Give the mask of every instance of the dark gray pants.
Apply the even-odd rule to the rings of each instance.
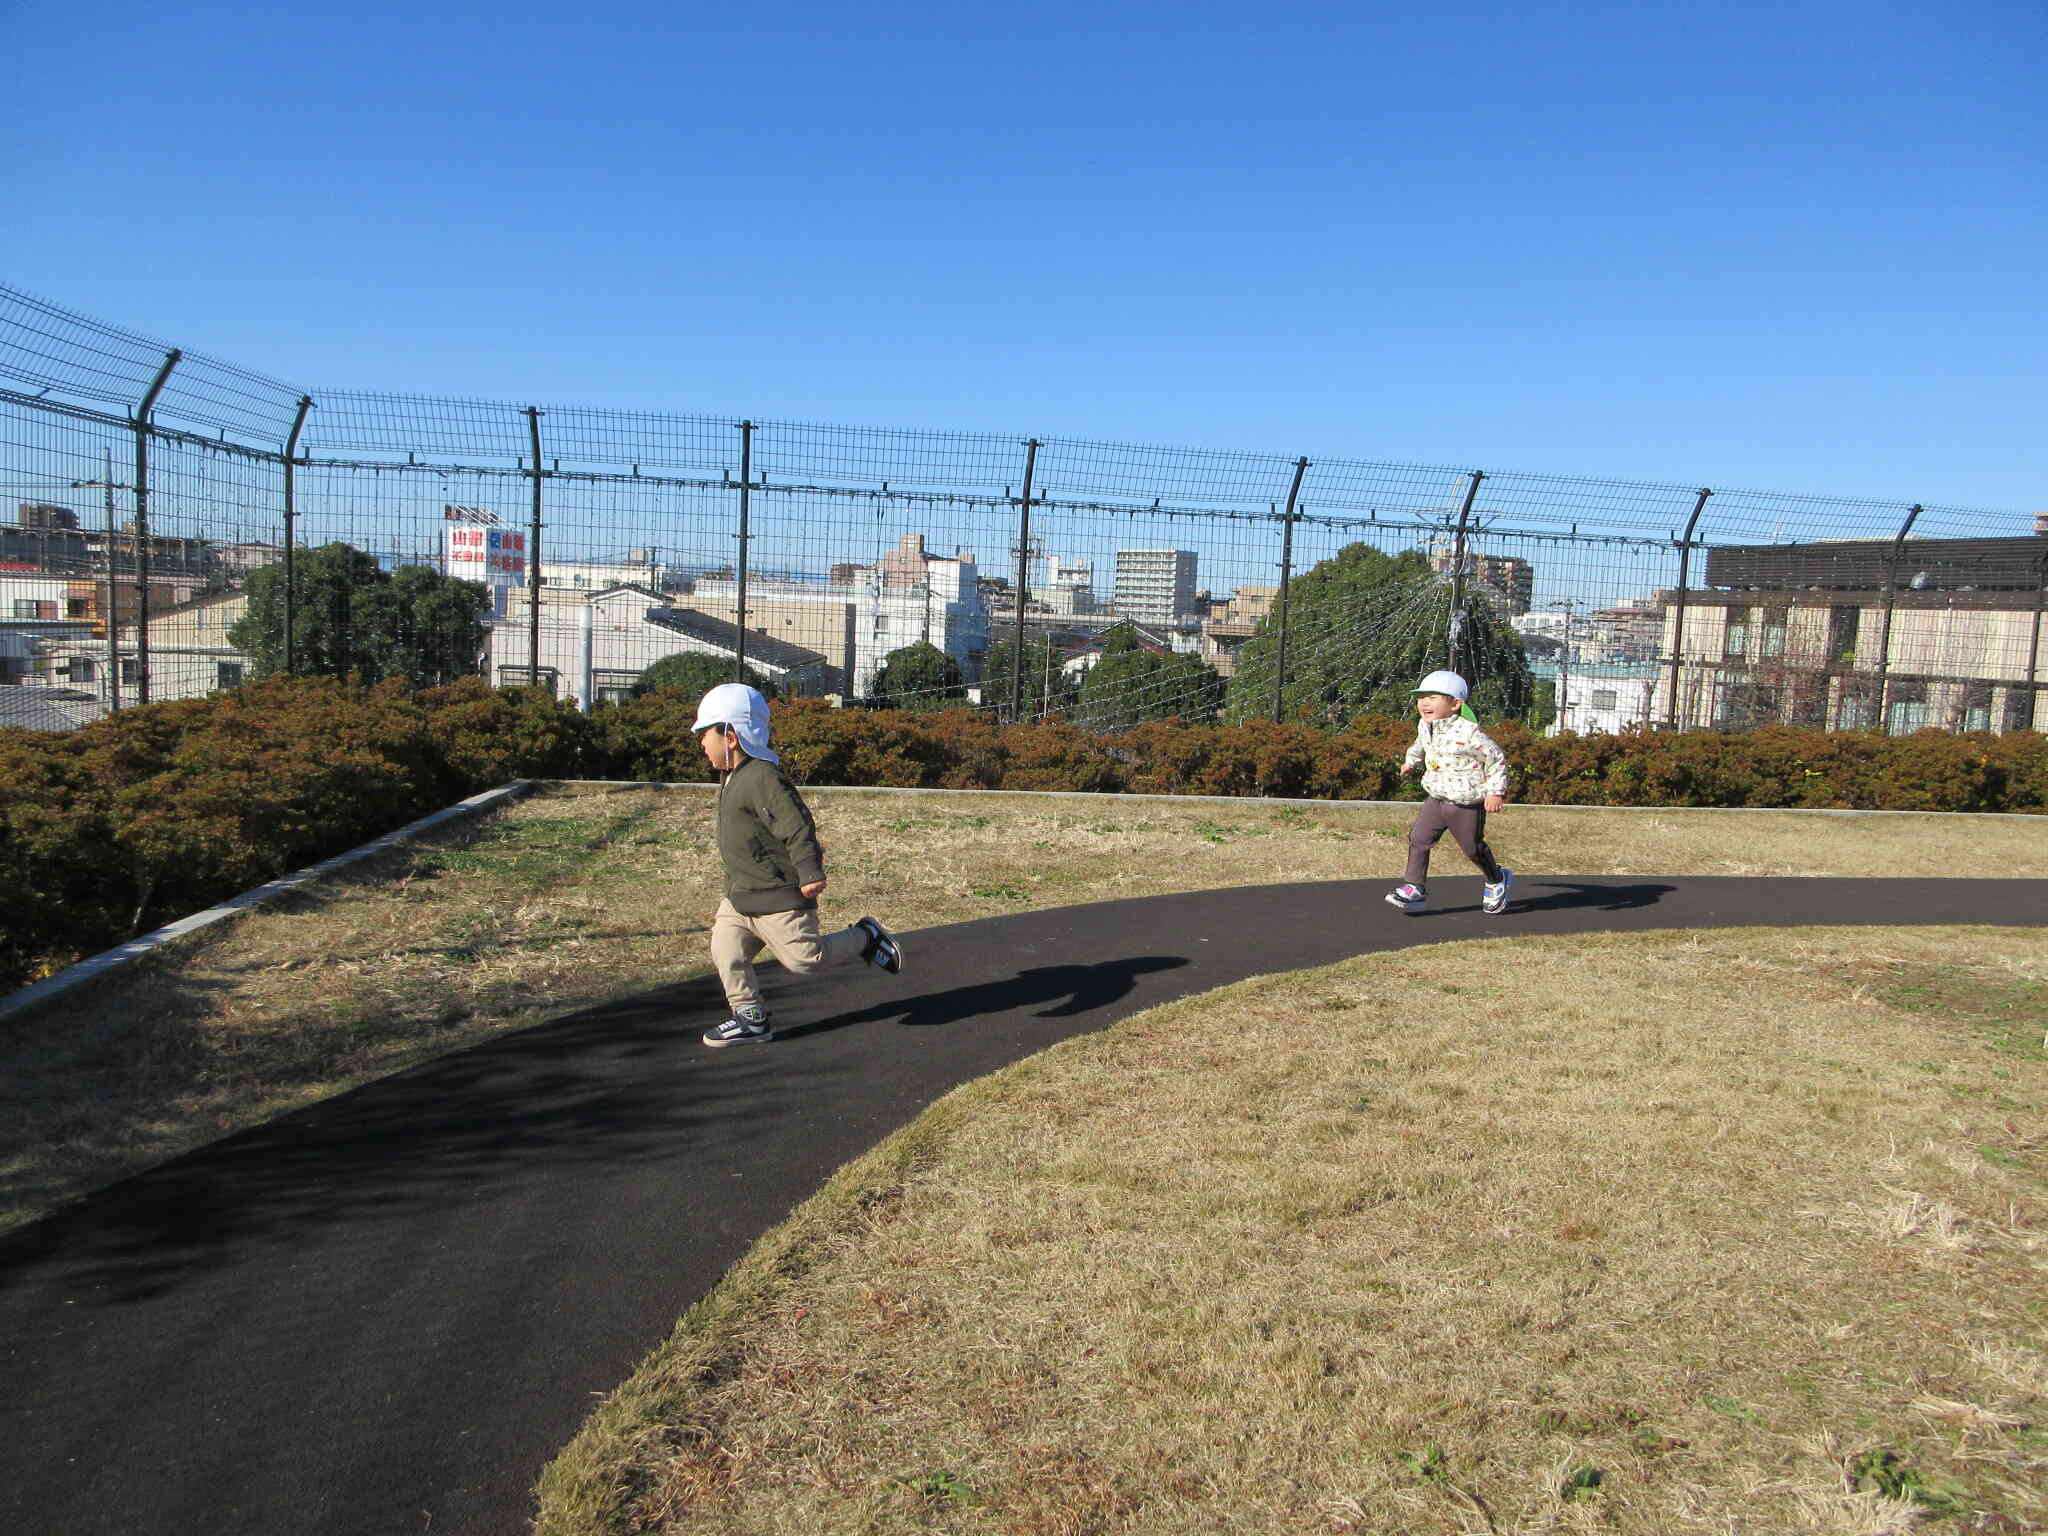
[[[1431,796],[1425,801],[1409,833],[1409,849],[1405,880],[1419,887],[1425,886],[1432,850],[1445,831],[1450,830],[1457,844],[1490,884],[1501,881],[1501,869],[1484,838],[1486,814],[1483,804],[1462,805]]]

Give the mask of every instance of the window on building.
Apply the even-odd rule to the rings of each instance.
[[[119,666],[120,680],[125,686],[138,684],[141,676],[139,660],[131,658],[122,658]]]
[[[2006,700],[2004,730],[2009,732],[2029,730],[2033,728],[2037,710],[2035,698],[2030,690],[2015,686],[2008,691]]]
[[[1889,735],[1908,734],[1923,728],[1929,723],[1925,683],[1902,682],[1893,684],[1884,726]]]
[[[1724,655],[1729,658],[1745,658],[1749,649],[1751,610],[1746,608],[1732,608],[1727,611],[1727,620],[1725,634]]]
[[[1787,630],[1787,611],[1782,609],[1765,610],[1758,634],[1757,654],[1759,658],[1774,658],[1784,655]]]
[[[1837,662],[1853,662],[1856,648],[1860,609],[1852,605],[1840,605],[1830,608],[1828,654],[1830,659]]]
[[[73,657],[69,661],[64,674],[74,683],[87,683],[95,681],[97,676],[97,665],[93,659],[81,657]]]
[[[1612,712],[1617,708],[1618,698],[1616,690],[1610,689],[1594,689],[1590,695],[1590,708],[1597,712]]]
[[[1860,687],[1843,691],[1837,706],[1836,729],[1859,730],[1870,729],[1876,722],[1876,699],[1870,691]]]
[[[244,664],[237,662],[218,662],[216,666],[216,689],[228,689],[241,686],[244,680]]]
[[[14,599],[12,603],[12,617],[16,619],[35,619],[38,615],[37,611],[38,605],[34,600]]]
[[[82,598],[70,598],[66,604],[66,617],[70,619],[89,619],[92,615],[92,603],[90,599]]]
[[[1991,729],[1991,691],[1988,684],[1972,684],[1965,688],[1958,712],[1957,729],[1963,732],[1985,732]]]

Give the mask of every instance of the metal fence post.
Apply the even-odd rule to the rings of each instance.
[[[1679,725],[1677,699],[1684,653],[1683,648],[1689,574],[1689,559],[1695,530],[1707,501],[1713,493],[1710,488],[1701,488],[1681,540],[1677,590],[1675,596],[1671,664],[1665,711],[1668,723],[1675,730]]]
[[[135,535],[138,608],[137,613],[137,702],[144,707],[150,702],[149,603],[148,466],[149,416],[171,373],[183,356],[179,349],[170,350],[135,414]]]
[[[1291,578],[1292,546],[1298,498],[1304,475],[1310,462],[1305,456],[1297,459],[1282,520],[1283,539],[1279,586],[1276,595],[1277,641],[1272,711],[1273,721],[1277,724],[1283,720],[1284,692],[1289,634],[1288,597]]]
[[[2028,655],[2026,685],[2027,693],[2027,729],[2035,729],[2039,716],[2039,695],[2037,689],[2038,659],[2040,647],[2044,605],[2048,603],[2048,552],[2044,552],[2038,563],[2041,571],[2033,613]]]
[[[1471,471],[1461,507],[1454,541],[1451,609],[1447,627],[1446,644],[1449,670],[1463,675],[1460,669],[1465,565],[1469,519],[1480,484],[1486,477],[1482,471]]]
[[[1013,723],[1022,719],[1022,707],[1026,610],[1028,602],[1028,564],[1030,556],[1029,522],[1037,451],[1040,446],[1039,440],[1033,439],[1026,442],[1027,452],[1019,510],[1019,530],[1017,547],[1016,618],[1016,635],[1011,696],[1011,719]]]
[[[313,401],[310,396],[302,396],[288,437],[283,460],[283,627],[284,631],[283,670],[287,676],[295,672],[294,596],[295,500],[295,466],[298,443]]]
[[[745,676],[748,570],[750,541],[750,492],[752,487],[751,442],[755,427],[749,419],[737,424],[741,435],[741,467],[738,508],[735,627],[736,631],[734,681],[743,683]]]
[[[1897,583],[1897,567],[1904,540],[1923,509],[1920,504],[1911,507],[1894,540],[1886,571],[1885,597],[1877,669],[1879,687],[1877,729],[1889,735],[1889,670],[1890,648]]]
[[[527,553],[527,570],[529,585],[529,686],[538,686],[540,669],[539,659],[543,578],[541,572],[541,537],[543,506],[543,471],[538,408],[529,407],[524,411],[528,419],[532,469],[530,548]]]

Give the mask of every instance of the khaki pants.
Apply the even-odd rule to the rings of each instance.
[[[753,961],[765,947],[787,971],[800,974],[816,971],[861,956],[868,942],[868,932],[855,926],[822,936],[815,907],[754,917],[739,913],[728,900],[721,900],[711,930],[710,949],[729,1005],[734,1008],[760,1003]]]

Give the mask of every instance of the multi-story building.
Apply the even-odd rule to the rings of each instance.
[[[1155,628],[1174,629],[1195,623],[1196,552],[1176,549],[1125,549],[1116,551],[1113,599],[1116,615]]]
[[[1479,552],[1468,544],[1464,553],[1465,576],[1468,581],[1488,590],[1508,615],[1527,614],[1531,608],[1533,592],[1533,565],[1521,558],[1487,555]],[[1427,552],[1428,563],[1438,574],[1448,577],[1454,574],[1458,563],[1455,544],[1438,536],[1430,542]]]
[[[1238,652],[1272,611],[1278,590],[1278,586],[1240,586],[1227,601],[1211,604],[1208,615],[1201,623],[1200,658],[1226,679],[1234,674]]]
[[[1708,549],[1703,588],[1664,595],[1661,646],[1666,671],[1658,701],[1658,717],[1691,728],[1738,728],[1777,721],[1844,729],[1879,728],[1895,734],[1922,728],[2001,731],[2048,728],[2048,706],[2036,707],[2048,675],[2042,610],[2048,597],[2048,537],[2023,537],[1905,541],[1867,540]]]
[[[1098,612],[1098,604],[1093,591],[1093,562],[1065,560],[1050,555],[1046,561],[1045,586],[1033,596],[1041,600],[1049,613],[1063,617],[1088,616]]]
[[[238,592],[204,596],[151,608],[147,624],[149,643],[149,695],[152,703],[201,696],[243,683],[253,672],[252,660],[229,641],[227,631],[247,613],[247,594]],[[105,702],[114,695],[105,640],[81,633],[48,649],[46,673],[51,684],[92,691]],[[138,627],[130,614],[117,624],[113,658],[122,703],[137,702],[141,681]]]

